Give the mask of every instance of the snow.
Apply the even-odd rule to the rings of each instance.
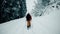
[[[38,0],[26,0],[27,12],[28,13],[30,13],[34,7],[35,5],[34,1],[35,2]]]
[[[23,18],[12,20],[3,24],[0,24],[0,34],[60,34],[60,9],[50,7],[45,11],[47,12],[48,10],[49,14],[44,13],[46,14],[44,16],[36,17],[32,16],[31,27],[28,31],[26,24],[27,26],[26,22],[27,24],[25,16],[24,18]],[[28,9],[28,13],[29,12],[32,10]],[[29,1],[30,0],[28,0],[28,1]],[[31,5],[31,4],[30,3],[30,5]],[[29,7],[28,6],[28,8],[29,8]],[[31,7],[31,9],[32,9],[32,8]],[[50,11],[51,11],[51,12],[50,13]]]
[[[59,30],[60,31],[59,27],[60,28],[59,26],[60,22],[60,10],[56,10],[52,12],[48,15],[43,16],[39,17],[32,17],[31,26],[32,27],[28,30],[26,26],[26,18],[25,17],[20,19],[13,20],[9,22],[3,23],[5,24],[0,24],[0,33],[3,34],[60,34]]]

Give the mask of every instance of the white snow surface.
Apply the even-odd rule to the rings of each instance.
[[[28,23],[26,22],[26,18],[24,17],[25,18],[15,19],[15,20],[12,20],[3,24],[0,24],[0,34],[60,34],[60,9],[57,9],[57,8],[52,8],[51,6],[50,8],[47,8],[46,12],[48,11],[49,12],[49,14],[47,14],[45,13],[45,15],[44,16],[40,16],[40,17],[34,17],[34,16],[32,16],[31,27],[29,30],[27,29],[26,23]],[[29,6],[29,4],[28,5],[29,6],[28,8],[28,12],[30,12],[32,8],[29,9],[30,6]],[[31,5],[32,3],[30,4]],[[32,0],[31,0],[32,1]],[[28,3],[28,2],[27,3]],[[31,6],[32,7],[32,6]]]
[[[37,17],[33,17],[32,15],[31,28],[29,30],[27,29],[26,22],[26,18],[25,17],[23,18],[18,19],[7,22],[3,24],[0,24],[0,34],[60,34],[60,24],[59,26],[60,22],[60,10],[56,10],[58,9],[54,10],[48,15]]]

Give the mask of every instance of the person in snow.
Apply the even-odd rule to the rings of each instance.
[[[31,22],[32,18],[30,14],[28,13],[26,17],[27,24],[27,28],[31,27]]]

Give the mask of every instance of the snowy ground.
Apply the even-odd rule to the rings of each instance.
[[[32,17],[31,26],[32,27],[28,30],[26,27],[26,21],[25,17],[20,19],[13,20],[9,22],[3,23],[5,24],[0,24],[0,33],[3,34],[60,34],[60,24],[59,26],[60,22],[60,10],[55,10],[48,15],[43,16],[39,17]]]
[[[52,8],[51,9],[49,8],[45,11],[48,11],[51,13],[47,14],[43,15],[45,16],[36,17],[32,16],[31,27],[29,30],[27,29],[26,24],[26,18],[25,17],[23,18],[18,19],[7,22],[3,24],[0,24],[0,34],[60,34],[60,9]],[[30,11],[29,8],[28,11]],[[50,11],[51,11],[52,12],[50,12]]]

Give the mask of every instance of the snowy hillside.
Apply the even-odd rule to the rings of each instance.
[[[43,16],[37,17],[32,16],[31,27],[29,30],[27,29],[26,22],[26,18],[25,17],[23,18],[18,19],[14,20],[12,20],[8,22],[1,24],[0,25],[0,34],[60,34],[60,7],[58,10],[58,8],[56,8],[56,4],[51,5],[47,6],[46,11]],[[28,9],[27,12],[28,10],[27,14],[29,11],[29,14],[32,9],[31,7],[33,7],[28,5],[32,5],[27,2],[29,4],[26,6],[30,6],[26,9]],[[54,7],[55,8],[52,7],[53,5]],[[31,1],[32,1],[33,0],[31,0]],[[29,9],[29,7],[30,7],[30,8]],[[31,13],[31,15],[32,15],[32,14]],[[59,7],[58,5],[59,8],[60,6]]]
[[[60,10],[54,9],[56,10],[52,10],[54,11],[52,12],[48,15],[43,16],[39,17],[32,17],[31,26],[32,27],[28,30],[26,27],[26,21],[25,17],[20,19],[13,20],[9,22],[3,23],[5,24],[0,24],[0,33],[3,34],[60,34],[60,24],[59,26],[60,22]]]

